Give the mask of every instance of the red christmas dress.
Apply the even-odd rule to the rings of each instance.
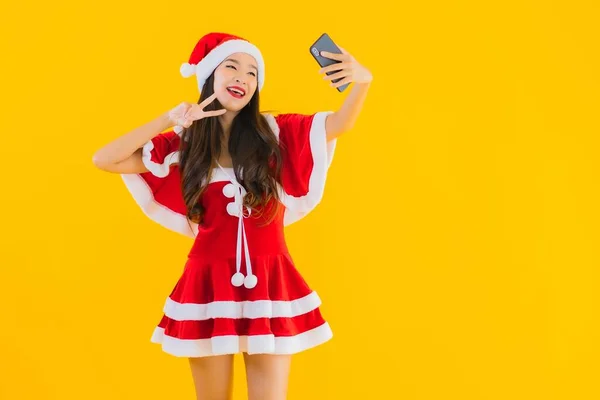
[[[162,316],[151,337],[151,341],[161,345],[164,352],[181,357],[197,357],[244,352],[250,353],[293,354],[322,344],[332,338],[332,331],[320,312],[321,300],[305,281],[297,269],[286,245],[284,227],[299,220],[311,211],[322,200],[328,168],[332,162],[336,141],[326,141],[325,121],[329,112],[321,112],[310,115],[296,114],[264,115],[278,138],[283,158],[280,198],[283,206],[270,224],[263,226],[260,219],[254,219],[242,202],[245,190],[236,180],[232,169],[219,166],[213,170],[209,184],[201,199],[205,211],[204,220],[199,226],[186,219],[186,210],[181,191],[178,161],[180,136],[173,131],[157,135],[143,147],[143,160],[149,172],[122,175],[125,185],[139,206],[150,219],[171,230],[194,238],[183,272],[165,302]]]

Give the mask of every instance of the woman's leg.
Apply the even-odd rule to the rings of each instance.
[[[244,352],[244,358],[246,369],[248,392],[248,400],[286,400],[288,385],[288,380],[291,364],[291,355],[277,355],[261,354],[249,355]]]
[[[189,359],[197,400],[229,400],[232,398],[233,372],[233,355],[224,355],[222,356],[217,356],[193,358]]]

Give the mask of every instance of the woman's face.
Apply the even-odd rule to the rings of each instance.
[[[224,108],[230,111],[237,112],[247,105],[257,89],[257,76],[258,72],[256,60],[251,56],[245,53],[235,53],[230,56],[221,63],[216,69],[214,73],[214,91],[217,95],[217,98]]]

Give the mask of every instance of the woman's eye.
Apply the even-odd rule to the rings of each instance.
[[[227,65],[228,68],[232,68],[235,69],[235,66],[231,65]]]
[[[250,72],[249,74],[255,77],[257,75],[253,72]]]

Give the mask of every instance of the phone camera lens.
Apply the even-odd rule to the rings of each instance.
[[[312,53],[316,56],[320,55],[319,54],[318,50],[316,49],[318,48],[313,47],[312,49]]]

